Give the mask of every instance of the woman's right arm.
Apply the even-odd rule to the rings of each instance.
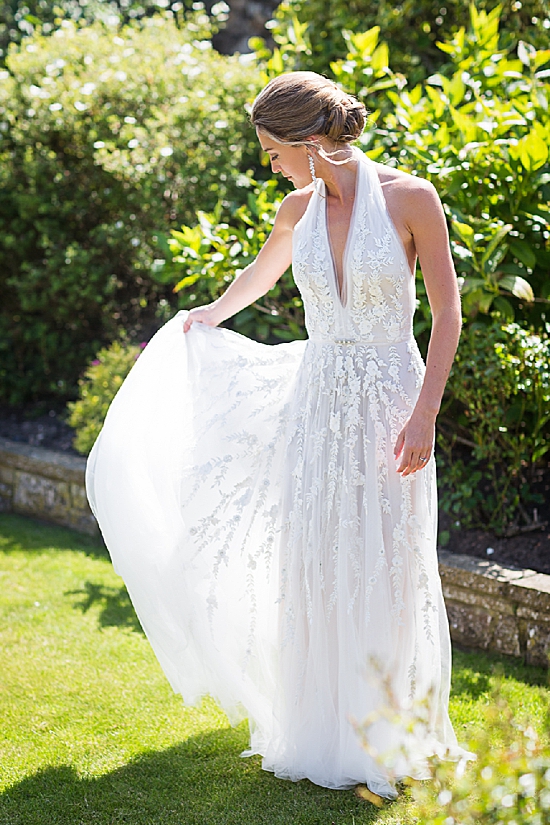
[[[183,331],[187,332],[195,321],[211,326],[216,326],[246,307],[267,293],[290,265],[292,258],[292,233],[295,225],[300,216],[300,199],[295,197],[297,193],[292,193],[283,200],[276,217],[272,231],[255,260],[244,269],[217,300],[208,305],[191,309],[184,323]]]

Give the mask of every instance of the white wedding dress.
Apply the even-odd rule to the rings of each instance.
[[[308,340],[268,347],[230,331],[194,324],[188,334],[182,332],[185,313],[181,311],[153,337],[116,396],[88,462],[87,491],[117,572],[122,576],[143,627],[172,686],[191,705],[210,693],[235,723],[248,716],[251,733],[250,753],[262,754],[264,768],[292,781],[306,778],[327,788],[348,788],[360,782],[383,796],[395,797],[394,779],[407,775],[425,777],[425,757],[434,753],[461,756],[449,719],[450,641],[436,558],[436,485],[434,459],[416,475],[400,477],[393,451],[398,434],[412,412],[425,368],[412,334],[416,287],[400,240],[390,218],[374,164],[356,149],[359,162],[355,203],[344,259],[344,286],[339,293],[328,237],[324,182],[319,179],[305,214],[294,230],[293,272],[305,306]],[[368,750],[354,727],[379,710],[383,715],[368,728]],[[423,725],[407,726],[415,701],[425,700]],[[389,703],[405,720],[383,713]],[[386,757],[373,759],[373,748]]]

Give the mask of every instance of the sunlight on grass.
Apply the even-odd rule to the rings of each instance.
[[[412,825],[416,818],[406,795],[380,810],[348,791],[327,791],[304,781],[295,784],[282,781],[261,770],[259,758],[241,759],[239,753],[247,744],[247,724],[231,729],[224,714],[208,699],[198,708],[187,708],[171,690],[139,626],[122,582],[116,575],[101,544],[80,535],[13,516],[0,517],[0,585],[2,732],[0,736],[0,822],[15,825],[60,825],[127,823],[131,825],[238,825],[269,823],[360,825],[372,822]],[[503,663],[506,693],[510,701],[527,714],[534,726],[541,726],[550,699],[545,673],[506,660],[456,652],[451,713],[460,739],[483,723],[497,661]]]

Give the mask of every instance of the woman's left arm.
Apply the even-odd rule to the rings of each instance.
[[[432,315],[432,326],[426,362],[426,371],[423,385],[412,415],[400,434],[395,445],[395,457],[401,459],[397,471],[406,476],[424,467],[433,450],[435,437],[435,423],[460,336],[461,322],[461,311],[459,290],[451,253],[445,216],[439,196],[431,183],[416,178],[414,184],[407,187],[402,194],[403,218],[413,238],[425,284]]]

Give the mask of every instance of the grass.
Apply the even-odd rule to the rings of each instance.
[[[380,810],[357,797],[353,791],[327,791],[304,780],[296,784],[278,780],[260,769],[260,758],[242,759],[238,753],[248,745],[246,724],[233,729],[213,702],[205,700],[199,708],[185,707],[180,698],[172,693],[140,628],[121,580],[115,575],[103,546],[79,534],[6,514],[0,517],[0,825],[233,825],[366,825],[408,825],[416,820],[407,794]],[[495,663],[505,676],[502,686],[509,700],[536,727],[542,729],[550,697],[546,673],[511,660],[455,651],[451,714],[460,740],[482,724],[495,680]]]

